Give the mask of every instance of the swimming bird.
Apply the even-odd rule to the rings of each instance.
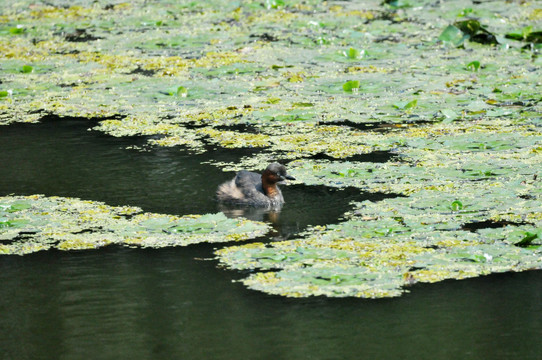
[[[220,185],[217,190],[216,194],[219,201],[224,202],[250,206],[259,207],[280,207],[284,202],[283,196],[277,184],[282,181],[287,180],[295,180],[295,178],[287,174],[286,167],[278,163],[271,163],[264,171],[260,176],[260,174],[243,170],[237,173],[235,178]]]

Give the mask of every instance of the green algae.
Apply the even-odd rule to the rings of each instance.
[[[240,241],[264,235],[270,227],[266,224],[240,219],[227,219],[223,213],[214,214],[177,216],[142,212],[140,208],[127,206],[113,207],[99,202],[85,201],[72,198],[36,196],[14,196],[0,197],[0,254],[15,254],[22,255],[47,249],[72,250],[94,249],[112,244],[148,248],[157,248],[169,246],[184,246],[205,242],[217,243],[221,242]]]
[[[227,248],[218,253],[221,262],[233,268],[257,270],[243,282],[249,287],[274,294],[379,297],[398,296],[414,283],[466,278],[496,272],[540,268],[540,245],[541,209],[542,117],[541,113],[540,6],[535,2],[473,2],[388,1],[340,2],[298,1],[194,2],[162,1],[150,3],[142,0],[122,3],[96,1],[89,5],[37,4],[31,1],[9,1],[0,8],[0,126],[16,122],[38,122],[45,113],[103,119],[93,130],[116,136],[148,136],[152,146],[178,146],[198,154],[213,149],[256,148],[258,154],[230,162],[210,161],[224,170],[260,169],[272,159],[291,160],[287,167],[300,183],[403,195],[375,203],[357,203],[345,222],[313,229],[290,242]],[[140,221],[121,230],[125,243],[141,246],[174,245],[173,238],[211,239],[211,225],[226,219],[195,221],[161,215],[126,219],[119,214],[121,222]],[[45,242],[29,238],[6,245],[16,254],[52,247],[63,249],[96,247],[121,241],[110,232],[94,229],[80,234],[55,234]],[[35,221],[4,209],[0,219],[0,229],[13,241]],[[385,151],[395,156],[384,164],[357,161],[361,155]]]

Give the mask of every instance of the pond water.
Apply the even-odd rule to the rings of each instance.
[[[182,248],[147,249],[105,248],[100,250],[67,252],[47,251],[25,256],[0,256],[0,359],[359,359],[540,359],[542,344],[538,338],[542,331],[542,272],[509,273],[468,280],[416,285],[414,292],[395,299],[373,300],[316,298],[290,299],[254,292],[233,281],[245,274],[219,268],[216,261],[209,260],[216,245],[204,244]],[[213,197],[217,185],[233,176],[205,163],[209,160],[231,160],[246,153],[212,151],[204,155],[192,155],[175,148],[153,148],[143,152],[125,149],[131,145],[143,145],[142,138],[113,138],[94,131],[86,131],[93,123],[75,119],[49,120],[39,124],[16,124],[0,128],[0,195],[45,194],[103,201],[110,205],[135,205],[149,211],[182,215],[215,212],[220,210]],[[341,191],[296,185],[282,187],[287,203],[280,214],[246,214],[274,222],[273,239],[289,239],[310,225],[333,223],[348,209],[350,201],[382,198],[352,190]]]

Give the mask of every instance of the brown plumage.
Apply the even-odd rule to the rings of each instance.
[[[261,175],[256,173],[243,170],[237,173],[234,179],[224,183],[218,187],[216,195],[219,201],[250,206],[265,207],[275,207],[280,206],[284,203],[284,199],[280,190],[276,184],[287,179],[294,180],[292,176],[288,175],[286,169],[283,165],[276,163],[271,163]]]

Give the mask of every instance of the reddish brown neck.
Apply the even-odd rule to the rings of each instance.
[[[278,193],[278,189],[275,183],[271,184],[262,183],[263,189],[266,196],[271,197],[275,197]]]
[[[276,185],[276,182],[271,181],[268,179],[269,173],[268,175],[265,171],[262,175],[262,187],[264,192],[266,196],[271,197],[275,197],[278,193],[278,189]]]

